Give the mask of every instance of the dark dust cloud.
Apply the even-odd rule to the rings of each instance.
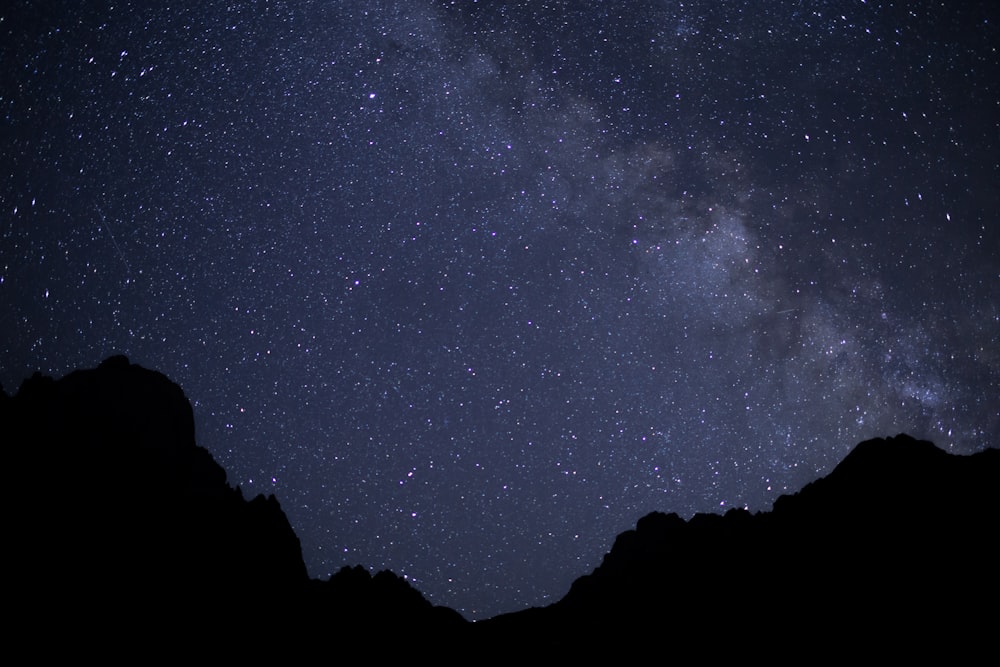
[[[247,495],[276,493],[300,537],[311,575],[324,578],[346,564],[393,569],[438,603],[477,619],[559,599],[574,578],[595,567],[615,536],[652,509],[688,514],[745,506],[757,511],[827,471],[861,439],[905,431],[962,454],[1000,441],[1000,187],[1000,10],[994,2],[443,2],[182,2],[151,9],[144,3],[6,3],[0,14],[0,348],[3,386],[10,393],[36,369],[56,377],[119,352],[178,381],[194,404],[199,438]]]

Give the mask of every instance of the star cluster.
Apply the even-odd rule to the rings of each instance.
[[[299,536],[310,573],[318,578],[355,563],[402,574],[432,600],[476,619],[556,600],[598,563],[615,535],[648,511],[760,510],[828,470],[860,439],[905,431],[961,454],[998,444],[1000,432],[1000,225],[1000,12],[990,3],[835,1],[809,3],[711,2],[337,2],[184,2],[154,10],[133,2],[53,8],[16,1],[0,11],[0,326],[1,380],[8,393],[36,369],[58,376],[118,352],[179,382],[195,407],[198,437],[246,494],[276,493]]]

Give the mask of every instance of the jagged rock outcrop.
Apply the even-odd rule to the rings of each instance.
[[[160,373],[142,368],[120,356],[108,359],[95,369],[76,371],[57,381],[37,374],[24,382],[15,396],[0,399],[0,432],[9,464],[9,494],[4,513],[10,582],[6,602],[17,611],[20,633],[56,633],[98,647],[112,647],[124,635],[160,643],[174,637],[183,647],[198,643],[234,652],[233,642],[268,636],[271,647],[293,642],[300,646],[347,631],[393,632],[408,628],[464,625],[460,615],[439,612],[408,584],[387,573],[365,578],[348,596],[337,582],[309,582],[298,539],[274,495],[246,500],[239,489],[228,486],[225,472],[195,440],[193,409],[179,387]]]
[[[124,630],[154,633],[177,624],[196,626],[228,617],[237,623],[250,614],[235,601],[248,598],[267,604],[304,585],[308,579],[298,540],[274,496],[248,501],[226,483],[226,474],[206,450],[196,445],[192,408],[180,388],[161,374],[129,363],[125,357],[111,357],[95,369],[76,371],[57,381],[35,374],[3,406],[2,429],[13,485],[5,513],[8,527],[6,545],[15,573],[12,597],[41,628],[60,628],[98,642]]]

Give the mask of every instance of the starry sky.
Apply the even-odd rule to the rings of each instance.
[[[767,510],[776,497],[826,473],[861,439],[906,432],[962,454],[1000,443],[1000,9],[995,2],[770,1],[502,2],[407,0],[140,3],[6,2],[0,12],[0,379],[9,394],[35,370],[58,377],[118,352],[179,382],[194,406],[199,438],[248,496],[275,493],[298,533],[311,576],[325,578],[345,564],[392,569],[434,601],[476,619],[557,600],[608,551],[615,536],[649,511]]]

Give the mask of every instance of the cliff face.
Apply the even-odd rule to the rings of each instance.
[[[193,411],[180,388],[161,374],[131,364],[124,357],[113,357],[92,370],[77,371],[57,381],[37,375],[23,383],[17,395],[3,402],[2,432],[11,473],[6,517],[9,528],[5,547],[14,562],[14,598],[27,613],[21,619],[34,629],[30,621],[94,637],[128,627],[162,628],[168,620],[181,618],[194,625],[221,614],[241,615],[234,602],[241,599],[269,602],[280,592],[306,584],[307,576],[298,540],[274,497],[245,500],[239,490],[228,486],[224,470],[195,442]]]
[[[7,603],[18,612],[15,628],[26,636],[54,636],[101,651],[120,644],[123,637],[178,649],[198,644],[231,654],[259,656],[314,645],[358,630],[402,632],[450,630],[465,625],[459,614],[433,607],[404,580],[387,571],[373,577],[362,568],[351,568],[325,582],[309,581],[297,538],[275,496],[244,499],[239,489],[228,486],[225,472],[196,441],[192,407],[180,388],[163,375],[131,363],[124,357],[111,357],[95,369],[76,371],[57,381],[37,374],[24,382],[15,396],[0,396],[0,433],[8,463],[9,482],[4,514],[9,578]]]

